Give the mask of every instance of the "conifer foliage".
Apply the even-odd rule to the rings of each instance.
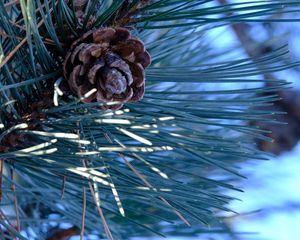
[[[192,235],[204,233],[233,234],[226,224],[224,212],[234,213],[226,205],[233,199],[224,193],[233,190],[240,191],[233,185],[242,177],[238,171],[238,164],[249,159],[265,159],[264,155],[254,147],[253,138],[269,141],[264,130],[248,124],[248,122],[276,122],[273,112],[261,110],[252,107],[265,106],[278,99],[274,94],[262,95],[286,87],[287,81],[262,78],[262,74],[286,69],[298,65],[289,60],[287,46],[276,46],[274,51],[255,58],[248,57],[235,59],[229,56],[234,49],[212,49],[207,33],[221,27],[243,22],[259,22],[294,21],[288,18],[278,19],[283,13],[299,12],[300,2],[284,0],[241,2],[223,4],[219,1],[207,0],[1,0],[0,5],[0,191],[1,210],[0,215],[0,239],[54,239],[79,235],[81,239],[91,234],[97,235],[101,239],[129,239],[135,236],[145,237],[152,234],[164,236],[179,235]],[[60,223],[68,223],[73,225],[65,231],[59,229]]]

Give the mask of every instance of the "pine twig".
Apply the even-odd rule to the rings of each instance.
[[[101,207],[100,206],[98,201],[97,200],[96,194],[90,181],[88,181],[89,188],[92,195],[93,199],[95,203],[99,214],[102,221],[105,232],[109,240],[113,240],[113,237],[108,225]],[[85,168],[87,168],[86,160],[82,160],[82,163]],[[80,140],[80,134],[79,130],[77,130],[77,134]],[[78,126],[79,128],[79,124],[78,122]]]
[[[2,188],[3,178],[4,164],[4,160],[2,159],[0,159],[0,202],[2,201],[2,197],[3,193]]]
[[[3,7],[7,8],[14,4],[19,4],[19,0],[13,0],[9,2],[3,5],[5,6]]]
[[[2,59],[4,60],[0,62],[0,70],[14,55],[26,42],[27,41],[25,37],[12,51],[8,54],[6,58]]]
[[[9,226],[10,225],[12,228],[16,228],[15,227],[6,216],[5,214],[1,209],[0,207],[0,217],[2,220],[7,222]],[[9,235],[10,235],[12,236],[14,240],[16,240],[16,238],[13,234],[13,233],[10,232],[12,231],[7,231]]]
[[[118,155],[123,159],[128,167],[132,170],[135,175],[143,181],[145,185],[151,189],[155,189],[154,188],[137,170],[137,169],[132,166],[129,162],[124,155],[119,153]],[[187,226],[191,226],[191,225],[182,215],[178,210],[169,203],[166,199],[161,196],[158,197],[164,202],[164,203],[170,207],[171,207],[174,212]],[[108,142],[112,144],[113,142],[110,137],[109,137],[107,133],[104,133],[105,138],[109,141]]]
[[[27,40],[28,39],[24,38],[8,55],[2,62],[0,58],[0,71],[1,69],[15,54],[27,41]],[[44,19],[43,19],[37,24],[37,28],[40,28],[44,23]],[[50,14],[53,10],[53,9],[52,7],[49,12]],[[59,3],[56,1],[55,5],[56,5]]]
[[[91,193],[96,205],[97,209],[102,221],[104,228],[106,234],[109,240],[113,240],[113,237],[107,223],[101,207],[99,205],[96,200],[96,195],[92,185],[91,182],[88,182]],[[86,164],[84,164],[84,167],[86,167]]]
[[[64,196],[65,188],[66,176],[63,176],[62,184],[61,193],[61,200],[62,200]]]
[[[14,173],[12,167],[10,171],[11,175],[11,189],[13,193],[13,198],[14,206],[16,217],[16,228],[19,233],[21,231],[20,222],[18,206],[17,198],[15,190],[14,177]]]
[[[83,203],[82,218],[81,229],[80,236],[80,240],[83,240],[85,228],[85,223],[86,207],[86,190],[84,186],[82,187],[83,197]]]

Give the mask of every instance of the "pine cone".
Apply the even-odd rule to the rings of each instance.
[[[144,44],[138,39],[130,35],[129,31],[124,28],[101,28],[101,29],[89,31],[76,41],[72,45],[65,59],[64,66],[64,75],[67,80],[71,91],[76,95],[81,97],[95,87],[98,91],[82,101],[87,102],[96,102],[94,101],[105,102],[117,101],[121,104],[104,106],[103,109],[119,109],[126,102],[135,102],[141,100],[144,94],[145,84],[145,76],[144,69],[151,64],[150,54],[145,49]]]

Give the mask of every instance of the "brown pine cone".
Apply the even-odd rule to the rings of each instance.
[[[79,39],[73,43],[64,61],[64,75],[67,80],[71,91],[76,95],[81,97],[95,87],[98,91],[82,101],[87,102],[109,102],[116,101],[120,104],[103,106],[103,109],[119,109],[126,102],[136,102],[143,98],[145,87],[145,76],[144,69],[151,64],[151,58],[149,54],[145,49],[144,44],[138,39],[130,35],[129,31],[124,28],[110,28],[108,27],[90,31],[85,34]]]

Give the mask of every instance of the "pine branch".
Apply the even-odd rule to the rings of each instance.
[[[4,173],[1,189],[4,201],[10,200],[9,185],[14,185],[18,200],[18,208],[22,210],[25,202],[42,203],[45,210],[35,209],[42,215],[32,221],[28,218],[34,216],[30,211],[20,211],[21,227],[24,231],[30,228],[39,231],[40,221],[49,221],[49,216],[54,213],[58,215],[57,221],[67,221],[81,228],[81,238],[97,229],[99,237],[123,239],[132,236],[146,236],[151,232],[161,235],[169,235],[168,230],[159,223],[178,223],[179,218],[188,225],[213,224],[212,233],[230,233],[224,224],[217,223],[216,213],[231,212],[226,206],[232,198],[223,194],[222,189],[238,190],[232,183],[242,177],[237,168],[237,163],[252,159],[267,159],[253,144],[253,137],[271,141],[265,134],[269,132],[248,125],[248,121],[267,122],[277,122],[273,117],[275,111],[253,109],[253,107],[268,106],[278,99],[277,95],[267,94],[287,87],[286,81],[271,78],[261,79],[261,73],[267,75],[300,65],[291,61],[283,63],[277,60],[287,56],[287,47],[283,46],[256,58],[232,59],[233,49],[212,50],[211,39],[206,37],[208,31],[220,26],[239,22],[282,21],[293,21],[294,19],[268,19],[272,13],[298,11],[299,4],[294,1],[281,1],[231,4],[223,6],[209,5],[212,1],[107,1],[92,0],[77,7],[70,1],[28,1],[20,0],[20,6],[8,1],[0,3],[0,24],[1,32],[0,47],[1,64],[0,83],[0,134],[1,138],[0,157],[4,163],[15,167],[15,176],[23,180],[11,179]],[[63,78],[62,66],[72,41],[83,38],[85,32],[99,28],[121,26],[130,30],[140,47],[145,45],[152,57],[152,65],[146,71],[146,92],[143,100],[135,103],[124,102],[124,107],[115,111],[104,111],[103,108],[109,108],[110,102],[86,102],[90,95],[78,96],[70,92],[68,79]],[[25,239],[3,216],[0,223],[14,236]],[[191,234],[207,232],[205,226],[189,230]],[[176,226],[170,231],[179,234],[185,232],[181,226]],[[232,83],[237,84],[229,89],[221,87]],[[257,87],[257,84],[273,83],[263,87]],[[221,180],[213,179],[215,175],[222,176]],[[43,233],[38,233],[38,238],[43,240]],[[213,86],[213,90],[205,89],[208,85]],[[98,226],[102,226],[106,234]]]

